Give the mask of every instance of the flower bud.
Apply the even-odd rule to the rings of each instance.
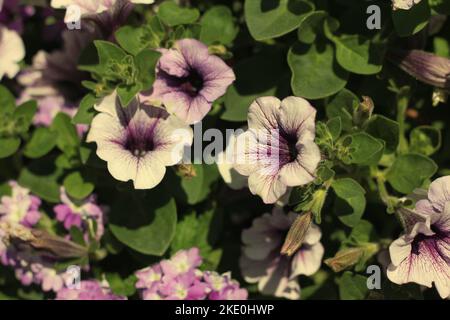
[[[176,167],[176,171],[179,176],[190,179],[196,177],[197,175],[195,168],[192,164],[181,164]]]
[[[359,262],[364,253],[364,249],[360,247],[355,247],[357,248],[352,248],[344,249],[336,253],[336,255],[332,258],[327,259],[323,262],[328,266],[335,272],[339,272],[344,270],[354,265]]]
[[[387,56],[389,60],[400,67],[404,71],[420,81],[438,88],[446,89],[450,89],[450,59],[444,58],[431,53],[419,50],[412,50],[408,51],[398,50],[389,51]]]
[[[371,118],[374,108],[374,104],[373,100],[369,97],[367,96],[363,96],[363,100],[355,110],[353,117],[353,121],[356,125],[360,126],[364,124],[365,122]]]
[[[311,211],[306,213],[298,216],[295,220],[290,228],[283,245],[281,250],[281,254],[291,256],[300,248],[307,233],[311,225],[312,221],[312,215]]]
[[[77,258],[86,256],[88,253],[88,249],[78,244],[60,237],[52,235],[42,230],[30,230],[35,238],[30,241],[30,245],[34,248],[39,250],[43,250],[48,252],[56,258],[66,259],[71,258]]]

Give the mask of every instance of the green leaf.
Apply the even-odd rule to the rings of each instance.
[[[356,74],[369,75],[376,74],[381,71],[384,54],[384,48],[380,45],[374,43],[360,35],[344,35],[340,37],[333,36],[332,40],[333,40],[336,46],[336,57],[339,64],[345,69]]]
[[[343,89],[346,85],[349,74],[335,62],[334,53],[334,49],[332,45],[328,44],[321,45],[316,43],[310,46],[297,43],[290,50],[288,56],[288,62],[292,72],[292,79],[291,84],[294,94],[309,99],[318,99],[327,97],[332,95]]]
[[[396,191],[406,194],[411,193],[414,189],[422,186],[426,180],[432,177],[437,171],[438,167],[433,160],[420,154],[409,153],[411,154],[405,154],[398,156],[386,175],[387,180]]]
[[[345,271],[339,281],[339,295],[342,300],[363,300],[367,295],[369,290],[367,286],[367,278],[361,275],[353,273],[349,271]]]
[[[183,220],[178,223],[177,227],[177,231],[171,246],[171,254],[173,254],[180,250],[196,247],[200,249],[201,255],[204,259],[204,263],[212,268],[208,270],[214,270],[217,266],[220,260],[221,252],[213,249],[214,242],[217,239],[221,224],[219,220],[221,217],[221,213],[213,208],[198,216],[193,212],[185,216]]]
[[[202,26],[200,33],[200,41],[208,45],[215,43],[220,43],[226,45],[231,44],[235,38],[239,30],[235,24],[233,16],[231,10],[226,6],[221,5],[219,6],[215,6],[206,11],[200,21],[200,25]]]
[[[344,144],[348,139],[352,140],[348,146],[348,158],[344,158],[343,160],[345,163],[363,165],[370,165],[377,164],[381,157],[384,148],[384,144],[377,139],[368,134],[363,132],[352,134],[344,138]]]
[[[31,139],[26,145],[24,149],[24,155],[30,158],[39,158],[44,156],[50,152],[56,145],[56,141],[57,139],[55,133],[50,130],[49,128],[45,127],[38,127],[34,132]]]
[[[95,111],[93,106],[97,103],[97,98],[92,94],[86,94],[88,95],[84,96],[79,105],[78,110],[76,114],[72,119],[72,123],[77,124],[85,124],[89,125],[92,121],[92,120],[95,115]]]
[[[31,100],[22,104],[15,109],[13,117],[13,121],[15,121],[15,126],[17,127],[17,131],[23,133],[27,132],[32,123],[32,121],[37,110],[37,102],[33,100]]]
[[[136,96],[142,88],[142,84],[140,83],[135,83],[137,84],[129,85],[124,85],[124,84],[117,87],[117,93],[123,106],[128,106],[131,102]]]
[[[56,143],[60,150],[66,153],[71,153],[75,150],[73,149],[78,147],[80,143],[80,140],[75,127],[71,120],[70,116],[64,113],[58,113],[54,119],[51,128],[57,134]]]
[[[123,279],[119,274],[120,273],[106,273],[106,279],[110,287],[112,292],[116,295],[125,296],[131,296],[135,294],[136,290],[135,284],[137,281],[137,277],[133,274],[128,277]]]
[[[114,235],[119,241],[142,254],[151,255],[162,256],[169,246],[175,234],[177,219],[177,211],[175,201],[171,198],[169,194],[161,190],[153,189],[143,197],[135,192],[131,195],[123,195],[113,207],[110,216],[110,229]]]
[[[84,199],[92,193],[95,187],[93,183],[87,181],[86,177],[85,177],[79,172],[73,172],[65,178],[63,183],[66,190],[69,195],[74,198],[80,200]]]
[[[246,0],[244,9],[245,13],[245,18],[251,35],[257,40],[263,40],[278,37],[290,32],[298,28],[306,14],[310,12],[314,9],[313,5],[308,2],[299,0]]]
[[[323,33],[323,27],[325,19],[328,17],[328,13],[324,11],[315,11],[310,13],[309,13],[303,18],[301,23],[298,29],[298,39],[302,42],[308,44],[312,44],[316,39],[317,35]]]
[[[7,88],[2,85],[0,85],[0,114],[11,113],[15,112],[16,105],[15,98],[12,94]]]
[[[180,7],[172,1],[167,1],[162,3],[159,7],[157,14],[160,20],[169,27],[173,27],[178,25],[189,24],[193,23],[199,18],[200,14],[198,10],[194,8],[184,8]]]
[[[29,189],[36,195],[49,202],[56,203],[60,201],[60,187],[57,181],[60,176],[61,176],[62,170],[53,166],[54,159],[43,158],[33,162],[27,167],[22,169],[18,181],[20,185]]]
[[[97,51],[98,59],[95,63],[93,61],[89,61],[89,64],[82,64],[78,67],[81,70],[101,74],[107,71],[107,67],[111,62],[116,61],[122,61],[127,55],[125,51],[118,46],[110,42],[102,40],[95,40],[94,44]]]
[[[221,119],[231,121],[246,121],[249,107],[252,102],[257,98],[263,96],[278,96],[283,97],[288,95],[290,90],[289,85],[290,72],[285,62],[284,52],[273,48],[268,48],[250,58],[241,61],[237,63],[234,69],[236,76],[236,81],[228,90],[225,96],[225,112],[221,115]]]
[[[137,81],[142,89],[145,90],[151,89],[152,86],[155,79],[155,75],[156,65],[159,60],[161,53],[150,49],[143,49],[135,58],[135,63],[138,70],[138,76]]]
[[[334,208],[335,213],[339,214],[339,219],[346,225],[352,227],[356,226],[360,221],[366,207],[365,190],[361,187],[359,183],[354,180],[350,178],[344,178],[333,181],[332,187],[337,196],[342,201],[337,201]]]
[[[2,158],[6,158],[14,154],[18,149],[20,145],[21,141],[19,138],[0,138],[0,159]]]
[[[359,104],[359,100],[357,96],[347,89],[342,89],[339,93],[332,97],[326,105],[326,113],[329,119],[330,118],[340,117],[342,125],[342,129],[347,132],[352,130],[353,124],[353,114],[355,110]]]
[[[375,231],[373,226],[369,221],[365,220],[360,220],[358,224],[353,228],[349,236],[349,239],[356,244],[365,244],[371,241],[373,241],[376,236]]]
[[[115,36],[117,41],[122,48],[133,55],[137,55],[140,51],[146,47],[147,43],[144,41],[142,41],[146,33],[145,29],[141,27],[123,26],[115,32]]]
[[[375,138],[383,140],[385,143],[385,148],[387,153],[392,153],[396,150],[399,143],[399,126],[398,122],[392,120],[384,116],[380,115],[374,115],[370,120],[367,126],[366,131]]]
[[[337,140],[340,136],[342,131],[342,122],[340,117],[335,117],[327,121],[327,126],[330,133],[333,139],[333,140]]]
[[[415,5],[409,10],[393,10],[392,15],[394,26],[396,31],[399,36],[404,37],[412,35],[417,33],[426,27],[429,21],[431,15],[431,11],[428,2],[424,0],[419,3]]]
[[[440,149],[442,142],[442,138],[440,130],[431,126],[420,126],[415,128],[411,131],[410,138],[410,151],[414,153],[418,153],[422,154],[426,156],[430,156]]]

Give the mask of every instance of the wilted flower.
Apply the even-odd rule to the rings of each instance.
[[[161,261],[160,263],[144,269],[140,270],[135,273],[137,277],[136,288],[139,289],[142,299],[147,300],[201,300],[205,299],[214,300],[241,300],[246,299],[248,294],[246,290],[240,288],[239,283],[231,279],[230,273],[220,275],[216,272],[206,271],[204,272],[198,269],[202,261],[198,248],[192,248],[188,250],[182,250],[178,252],[170,259]]]
[[[242,240],[244,244],[240,261],[240,266],[242,274],[245,280],[251,283],[257,283],[259,291],[265,294],[292,299],[298,299],[300,296],[300,288],[297,279],[298,275],[304,275],[308,276],[312,275],[319,270],[324,252],[324,248],[320,242],[321,234],[320,230],[316,225],[312,224],[305,235],[302,246],[298,250],[292,257],[281,255],[280,251],[285,237],[289,230],[297,215],[292,212],[286,215],[281,208],[275,207],[272,214],[267,213],[253,221],[253,226],[242,232]]]
[[[87,280],[79,282],[80,287],[67,288],[63,288],[57,292],[56,300],[126,300],[126,297],[119,296],[112,293],[111,290],[106,282],[102,282],[102,283],[97,280]]]
[[[388,59],[400,67],[404,71],[420,81],[438,88],[446,89],[450,90],[450,59],[438,56],[431,53],[419,50],[412,50],[408,51],[398,50],[393,50],[388,53]]]
[[[414,211],[404,208],[399,212],[405,224],[405,234],[393,242],[390,247],[391,263],[388,268],[387,275],[390,280],[398,284],[413,282],[430,288],[434,283],[441,297],[447,299],[450,295],[450,180],[450,175],[435,180],[430,186],[428,194],[416,202]]]
[[[414,5],[419,3],[422,1],[420,0],[393,0],[393,6],[394,10],[400,9],[407,10],[411,9]]]
[[[274,97],[262,97],[253,102],[249,109],[248,118],[248,124],[249,130],[238,136],[238,157],[235,169],[241,174],[249,177],[248,182],[250,191],[260,196],[265,203],[274,203],[286,193],[289,187],[304,185],[315,179],[315,171],[321,159],[319,147],[314,143],[315,133],[315,119],[316,111],[304,98],[294,97],[289,97],[281,101]]]
[[[39,220],[41,216],[39,209],[42,201],[37,197],[30,194],[30,190],[22,187],[16,181],[11,181],[9,184],[11,188],[11,196],[6,195],[1,197],[0,202],[0,221],[16,224],[21,224],[27,227],[30,227],[36,224]]]
[[[108,162],[108,168],[112,176],[118,180],[123,181],[133,180],[136,189],[150,189],[159,184],[165,175],[166,166],[173,166],[182,160],[184,149],[192,144],[193,136],[192,129],[177,118],[168,114],[164,109],[140,103],[135,98],[128,107],[122,106],[116,92],[106,97],[95,107],[100,113],[93,118],[87,141],[97,143],[97,155],[102,159]]]
[[[95,221],[96,232],[95,236],[98,241],[101,238],[104,232],[104,217],[103,210],[96,204],[96,200],[94,196],[89,197],[78,204],[75,204],[66,193],[64,188],[62,187],[60,196],[62,204],[56,205],[54,208],[57,220],[63,222],[64,227],[69,230],[74,226],[86,232],[93,232],[93,222]]]
[[[19,34],[15,31],[9,29],[0,25],[0,80],[6,75],[7,77],[12,78],[19,72],[20,68],[19,63],[24,59],[25,55],[25,48],[22,40]]]
[[[207,46],[197,40],[191,39],[184,39],[176,42],[173,48],[168,50],[162,50],[162,55],[157,66],[157,75],[153,87],[152,94],[146,98],[153,103],[158,104],[163,104],[169,112],[176,115],[188,124],[193,124],[198,122],[203,119],[210,110],[213,102],[224,94],[229,85],[235,80],[235,76],[231,68],[226,65],[219,57],[209,54]]]

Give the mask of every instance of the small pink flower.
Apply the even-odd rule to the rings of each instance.
[[[96,280],[87,280],[85,281],[81,281],[80,288],[63,288],[57,292],[56,300],[126,300],[126,297],[119,296],[112,293],[107,283],[101,283]]]
[[[314,141],[315,137],[315,121],[316,111],[305,99],[297,97],[289,97],[281,101],[274,97],[262,97],[253,102],[249,109],[248,116],[248,130],[237,137],[237,162],[234,168],[241,174],[249,177],[248,184],[251,192],[260,196],[265,203],[274,203],[287,193],[289,187],[300,186],[312,182],[315,178],[315,172],[321,159],[320,150]]]
[[[37,197],[30,194],[30,190],[22,187],[16,181],[11,181],[9,184],[11,188],[11,196],[2,196],[0,200],[0,221],[5,221],[13,223],[19,223],[27,227],[31,227],[37,223],[41,217],[41,213],[38,211],[42,201]]]
[[[88,232],[90,220],[95,221],[97,229],[96,236],[97,240],[101,238],[104,232],[104,215],[103,211],[96,203],[95,196],[91,196],[84,200],[83,200],[81,204],[75,204],[66,193],[63,187],[60,189],[61,195],[60,195],[62,204],[56,205],[54,209],[57,221],[63,222],[65,229],[70,230],[73,226]]]
[[[252,283],[257,283],[259,291],[265,294],[290,299],[299,299],[300,295],[300,288],[297,279],[299,275],[311,276],[319,270],[324,252],[324,248],[320,242],[321,232],[319,228],[315,225],[311,225],[307,233],[303,243],[299,250],[291,257],[281,255],[280,251],[287,233],[296,216],[294,213],[285,214],[281,208],[275,207],[272,214],[267,213],[260,217],[255,219],[251,227],[242,233],[242,240],[244,244],[240,261],[241,272],[246,281]]]
[[[207,46],[197,40],[191,39],[184,39],[176,42],[173,48],[168,50],[164,50],[157,67],[157,77],[153,85],[152,95],[146,98],[151,102],[164,105],[169,112],[176,115],[188,124],[193,124],[201,121],[210,110],[213,102],[223,95],[224,95],[229,85],[235,80],[235,76],[231,68],[226,65],[219,57],[209,54]]]
[[[170,260],[163,260],[160,264],[165,276],[169,278],[175,277],[182,274],[192,271],[196,268],[201,265],[202,259],[198,248],[193,248],[177,252]]]
[[[434,284],[440,295],[444,299],[450,297],[450,180],[450,175],[432,181],[427,195],[416,202],[414,210],[403,208],[399,212],[405,223],[406,227],[405,234],[393,242],[389,248],[391,261],[387,273],[388,278],[393,282],[399,284],[414,282],[430,288]]]

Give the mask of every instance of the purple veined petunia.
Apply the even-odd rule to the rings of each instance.
[[[192,129],[178,118],[170,115],[165,109],[141,103],[136,98],[126,107],[122,106],[116,92],[102,99],[102,101],[94,107],[99,113],[94,118],[87,138],[87,142],[97,142],[97,155],[107,163],[109,171],[114,178],[120,181],[125,181],[133,180],[135,189],[149,189],[154,187],[162,181],[166,171],[166,167],[176,165],[182,160],[185,149],[191,146],[193,139]]]
[[[151,93],[147,98],[151,103],[164,105],[167,110],[177,116],[188,124],[193,124],[201,121],[210,110],[214,101],[225,94],[228,87],[236,79],[233,71],[223,60],[216,56],[210,54],[206,45],[194,39],[184,39],[176,42],[172,49],[162,50],[162,55],[157,65],[157,75]]]
[[[267,213],[262,216],[255,219],[251,227],[243,231],[242,236],[243,247],[240,262],[240,267],[242,275],[248,283],[258,283],[258,290],[264,294],[291,299],[300,299],[300,287],[297,278],[300,275],[310,276],[317,272],[320,268],[324,252],[324,248],[320,242],[321,234],[320,228],[313,224],[311,226],[307,232],[303,243],[297,252],[291,258],[280,253],[283,243],[289,229],[297,215],[293,213],[285,214],[282,209],[278,207],[274,207],[272,214]]]
[[[0,81],[5,75],[9,78],[14,78],[19,71],[20,71],[20,67],[19,63],[24,59],[25,55],[25,47],[23,42],[19,34],[15,31],[7,28],[0,25]]]
[[[265,203],[274,203],[287,193],[288,188],[307,184],[315,180],[315,172],[321,159],[320,150],[314,141],[315,137],[315,121],[316,111],[305,99],[297,97],[288,97],[281,101],[275,97],[260,97],[250,105],[248,116],[248,131],[238,136],[237,143],[237,162],[234,167],[238,173],[249,177],[248,182],[249,188],[252,193],[260,196]]]
[[[432,182],[426,195],[422,196],[418,193],[419,200],[416,202],[414,210],[403,208],[399,212],[405,223],[406,228],[405,234],[393,242],[389,248],[391,261],[387,273],[388,278],[394,283],[401,284],[412,282],[431,288],[434,284],[441,298],[448,298],[450,294],[450,176],[439,178]]]
[[[98,14],[111,9],[116,5],[120,3],[147,4],[152,4],[155,0],[51,0],[51,6],[56,9],[66,8],[70,8],[72,6],[78,6],[80,15],[82,16]],[[66,22],[70,22],[74,21],[74,18],[69,10],[67,10],[65,20]]]
[[[400,9],[407,10],[411,9],[413,6],[421,2],[421,0],[393,0],[393,6],[394,10]]]

